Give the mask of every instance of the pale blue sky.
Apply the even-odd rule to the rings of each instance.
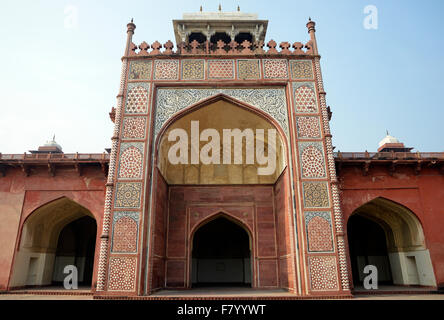
[[[45,1],[2,1],[0,5],[0,33],[2,70],[0,74],[0,153],[19,153],[36,148],[54,135],[65,152],[100,152],[111,145],[112,125],[107,114],[115,104],[118,91],[122,55],[126,36],[126,24],[132,16],[137,26],[134,38],[135,43],[174,40],[171,19],[180,19],[183,12],[196,12],[202,4],[205,11],[216,11],[220,1],[223,11],[234,11],[239,4],[242,12],[258,13],[260,19],[269,19],[267,40],[307,42],[308,36],[305,25],[309,16],[317,23],[317,35],[328,105],[332,106],[333,118],[331,123],[334,145],[341,151],[374,151],[387,130],[406,144],[420,151],[444,151],[443,128],[444,115],[442,97],[444,86],[443,73],[444,23],[441,17],[444,7],[444,1],[371,0],[341,0],[281,1],[234,0],[208,1],[201,0],[175,1]],[[377,30],[367,30],[363,27],[364,9],[368,4],[378,7],[379,25]],[[78,22],[75,28],[65,28],[65,8],[73,5],[77,10]]]

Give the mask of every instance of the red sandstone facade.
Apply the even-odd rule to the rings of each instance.
[[[16,286],[11,286],[11,279],[14,267],[16,253],[19,249],[24,226],[28,218],[42,207],[61,199],[67,199],[87,209],[93,216],[99,228],[102,224],[104,201],[104,194],[109,155],[105,154],[78,154],[46,155],[39,157],[29,155],[1,155],[1,165],[2,171],[0,187],[0,195],[2,212],[1,235],[2,240],[0,269],[0,286],[1,290],[26,286],[25,282]],[[97,281],[97,273],[94,271],[93,282]],[[93,265],[97,265],[97,256]]]
[[[11,290],[30,285],[45,286],[61,278],[61,271],[52,271],[72,257],[67,249],[60,249],[60,239],[64,226],[87,214],[94,219],[97,228],[90,289],[98,296],[134,296],[149,295],[161,289],[189,289],[195,285],[193,246],[195,234],[212,221],[223,218],[242,228],[248,236],[250,253],[246,258],[252,278],[245,282],[253,288],[283,288],[299,296],[349,296],[353,287],[353,262],[359,267],[363,256],[382,268],[389,262],[393,284],[436,287],[444,283],[444,239],[440,231],[444,218],[441,202],[444,197],[443,154],[378,153],[374,154],[333,154],[329,124],[331,113],[327,109],[313,22],[307,24],[310,39],[306,44],[282,42],[279,46],[270,40],[265,51],[261,33],[243,43],[218,41],[211,45],[209,34],[206,42],[188,41],[178,42],[176,52],[172,42],[135,45],[132,41],[135,25],[128,23],[128,37],[122,65],[121,84],[116,106],[110,114],[115,126],[110,154],[92,155],[41,154],[37,155],[1,155],[0,202],[1,213],[0,290]],[[219,102],[228,108],[238,108],[252,115],[244,121],[263,121],[277,130],[282,143],[281,159],[283,164],[280,174],[271,182],[264,182],[243,172],[244,181],[233,183],[195,183],[194,176],[177,184],[176,176],[162,168],[162,150],[165,133],[185,117],[195,115]],[[382,225],[387,237],[387,259],[378,258],[380,253],[349,254],[347,239],[347,222],[352,215],[360,215]],[[184,168],[184,177],[194,169]],[[81,262],[82,268],[87,269],[87,262]]]
[[[443,283],[444,262],[443,257],[444,251],[442,247],[444,237],[442,232],[443,220],[443,209],[441,203],[444,198],[444,153],[428,153],[414,154],[402,152],[403,153],[378,153],[374,154],[358,153],[338,154],[336,160],[341,192],[341,201],[345,222],[361,207],[373,200],[380,198],[385,199],[407,209],[417,218],[422,228],[425,242],[425,247],[429,250],[437,286],[442,287]]]

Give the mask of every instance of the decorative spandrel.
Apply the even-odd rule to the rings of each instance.
[[[288,137],[288,117],[287,113],[285,88],[270,88],[264,89],[260,88],[242,89],[201,89],[193,88],[189,89],[181,88],[159,88],[157,92],[157,96],[155,116],[155,135],[156,137],[162,127],[173,115],[186,108],[211,97],[219,94],[223,94],[253,106],[266,113],[276,120],[282,128]]]

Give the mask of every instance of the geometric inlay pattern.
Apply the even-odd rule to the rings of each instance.
[[[142,183],[136,182],[118,182],[116,188],[115,205],[114,203],[115,208],[140,208],[141,197]]]
[[[234,61],[232,60],[209,60],[208,63],[208,78],[211,79],[233,79],[234,77]]]
[[[137,242],[138,230],[139,212],[115,212],[113,218],[113,227],[112,248],[112,252],[119,253],[133,253],[137,252]]]
[[[320,130],[320,126],[319,117],[303,116],[299,116],[301,117],[296,117],[296,122],[297,128],[298,138],[319,138],[321,137]]]
[[[331,216],[330,212],[306,212],[305,215],[306,232],[307,234],[308,248],[309,252],[332,252],[333,250],[332,225],[331,227]]]
[[[285,88],[269,88],[265,89],[261,88],[243,89],[209,89],[205,88],[201,89],[195,88],[158,88],[156,96],[155,133],[156,137],[162,127],[173,115],[187,107],[211,97],[219,94],[223,94],[245,103],[249,104],[263,111],[276,120],[283,129],[288,137],[288,122],[286,101]]]
[[[309,265],[310,281],[312,290],[321,291],[327,291],[338,290],[338,281],[337,272],[336,257],[332,256],[310,256],[308,261]]]
[[[314,113],[318,112],[317,101],[314,87],[313,83],[293,83],[294,96],[294,100],[295,108],[297,113]]]
[[[303,192],[304,208],[329,208],[330,206],[329,194],[328,190],[328,186],[327,182],[303,182]]]
[[[292,79],[296,80],[299,79],[313,79],[313,68],[312,61],[310,60],[291,60],[290,63],[290,67]]]
[[[122,139],[144,139],[145,137],[146,117],[125,117],[123,123],[123,128]]]
[[[238,79],[245,80],[255,79],[259,79],[261,75],[260,72],[260,61],[257,59],[249,59],[245,60],[239,60],[237,61],[238,67]]]
[[[145,144],[141,143],[121,143],[120,149],[119,164],[119,172],[118,177],[121,178],[135,179],[143,177],[142,176],[143,149],[144,145]]]
[[[299,142],[299,150],[301,165],[302,173],[302,177],[307,178],[321,178],[326,177],[326,173],[323,146],[321,142]]]
[[[182,60],[182,79],[185,80],[204,80],[205,62],[205,60],[199,59],[184,59],[186,60]]]
[[[135,291],[136,268],[137,259],[134,257],[111,257],[109,261],[109,275],[108,290],[113,291]]]
[[[178,80],[179,76],[178,68],[179,64],[179,60],[155,60],[155,72],[154,79],[157,80]]]
[[[287,60],[283,59],[265,59],[263,60],[264,70],[264,78],[269,79],[284,79],[288,78],[288,69]]]
[[[128,91],[125,112],[133,114],[136,113],[145,113],[147,110],[148,103],[149,83],[128,83]]]
[[[152,62],[151,60],[145,61],[141,60],[143,61],[138,60],[140,61],[131,61],[130,63],[129,80],[146,80],[150,79],[151,76]]]

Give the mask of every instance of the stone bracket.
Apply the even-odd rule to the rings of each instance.
[[[30,174],[30,166],[28,165],[26,165],[22,163],[21,165],[20,163],[20,168],[21,166],[22,171],[25,175],[27,178]]]
[[[363,175],[366,176],[368,175],[369,170],[371,162],[372,161],[368,160],[364,162],[363,165]]]

